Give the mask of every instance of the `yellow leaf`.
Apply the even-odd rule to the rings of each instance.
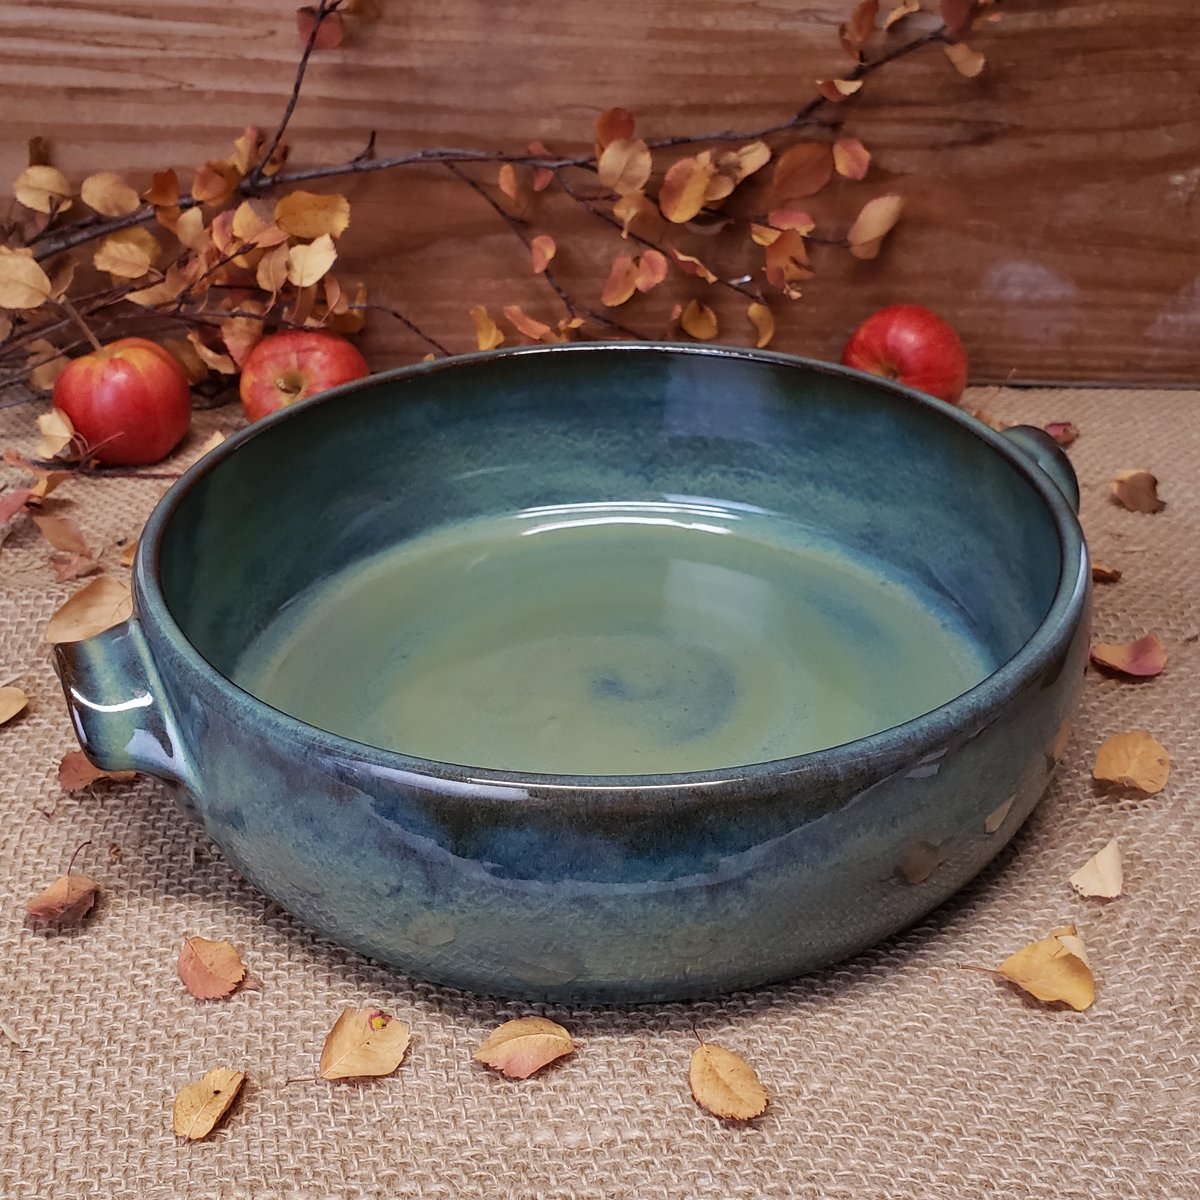
[[[1165,503],[1158,497],[1157,490],[1158,481],[1152,473],[1144,469],[1126,469],[1118,472],[1111,484],[1111,491],[1116,501],[1127,510],[1142,513],[1155,513],[1165,508]]]
[[[0,308],[29,310],[37,308],[45,302],[52,292],[51,281],[39,264],[30,257],[0,245]]]
[[[619,255],[614,259],[601,295],[601,303],[608,307],[616,307],[628,301],[636,290],[638,275],[638,267],[632,255]]]
[[[1095,1000],[1094,980],[1083,943],[1072,924],[1054,931],[1047,937],[1024,947],[1002,962],[995,972],[1042,1002],[1064,1002],[1077,1011],[1086,1010]]]
[[[26,694],[22,689],[14,686],[0,687],[0,727],[11,720],[26,708],[28,701]]]
[[[128,583],[106,576],[101,576],[86,585],[67,600],[52,616],[45,631],[45,640],[52,644],[79,641],[91,637],[128,619],[132,613],[132,597]]]
[[[719,330],[717,318],[712,309],[694,299],[685,306],[680,318],[683,329],[691,336],[697,339],[706,341],[716,337]]]
[[[133,231],[122,231],[111,235],[103,241],[93,257],[93,265],[99,270],[104,271],[117,278],[130,279],[139,279],[147,273],[151,266],[151,259],[144,245],[123,235]]]
[[[205,366],[222,374],[232,375],[237,373],[237,368],[231,357],[218,351],[214,350],[205,343],[198,330],[188,330],[186,337]]]
[[[51,459],[56,457],[73,442],[75,433],[71,420],[60,410],[52,408],[49,412],[39,415],[36,420],[40,435],[35,450],[37,457],[43,459]]]
[[[555,255],[557,249],[555,240],[551,235],[544,234],[533,237],[531,244],[531,250],[532,268],[535,274],[543,273]]]
[[[736,160],[736,166],[733,172],[735,181],[739,183],[752,174],[757,172],[769,162],[772,156],[771,148],[764,141],[759,140],[743,145],[733,152],[733,156]],[[723,168],[726,160],[722,158]]]
[[[17,201],[25,207],[41,213],[63,212],[71,207],[72,188],[62,172],[49,165],[36,165],[25,168],[17,177],[13,185],[14,195]]]
[[[1081,896],[1111,899],[1121,895],[1123,888],[1123,873],[1121,856],[1117,841],[1113,838],[1101,850],[1070,876],[1069,883]]]
[[[259,287],[273,297],[283,285],[288,275],[288,265],[289,249],[287,245],[280,245],[264,253],[256,269],[256,281]]]
[[[598,161],[598,177],[601,184],[623,195],[640,193],[649,179],[652,171],[652,155],[643,139],[616,139],[606,146]]]
[[[230,228],[234,240],[240,245],[250,244],[259,248],[275,247],[287,241],[289,235],[275,223],[264,202],[256,200],[246,200],[234,212]]]
[[[328,1080],[388,1075],[399,1066],[410,1043],[410,1029],[407,1024],[378,1009],[362,1009],[346,1008],[326,1038],[320,1058],[319,1077]]]
[[[904,204],[903,198],[897,195],[882,195],[869,200],[858,214],[847,235],[850,253],[859,259],[872,259],[878,256],[883,240],[899,220]]]
[[[211,243],[209,232],[205,227],[202,213],[199,207],[193,207],[180,215],[173,229],[181,244],[196,252],[203,252]]]
[[[502,311],[505,318],[511,322],[517,330],[534,341],[540,341],[552,332],[551,327],[528,316],[519,305],[505,305]]]
[[[316,194],[298,190],[282,198],[275,207],[274,216],[275,223],[290,236],[306,239],[314,239],[326,234],[335,239],[347,228],[350,218],[350,206],[346,198],[339,194]]]
[[[107,171],[88,176],[81,185],[81,199],[92,209],[104,216],[117,217],[131,214],[141,207],[142,202],[136,190],[115,172]]]
[[[703,1108],[719,1117],[740,1120],[750,1120],[762,1114],[766,1109],[768,1102],[767,1094],[754,1070],[738,1055],[712,1043],[701,1043],[692,1056],[689,1073],[689,1083],[694,1098]]]
[[[248,125],[234,143],[234,151],[229,160],[230,165],[241,175],[246,175],[258,160],[263,144],[263,137],[259,129]]]
[[[870,164],[871,156],[859,139],[843,136],[836,139],[833,149],[834,169],[843,177],[855,180],[864,179]]]
[[[194,998],[206,1000],[222,999],[229,996],[246,975],[246,969],[233,945],[227,941],[216,941],[198,937],[185,937],[177,962],[178,976]]]
[[[627,238],[634,222],[641,218],[657,217],[658,209],[648,197],[640,192],[621,196],[613,205],[613,213],[622,223],[622,237]]]
[[[541,1017],[526,1017],[505,1022],[493,1031],[474,1054],[475,1060],[500,1072],[509,1078],[525,1079],[559,1058],[572,1053],[575,1047],[569,1032],[559,1024]]]
[[[775,324],[773,315],[768,307],[762,303],[754,302],[748,306],[747,313],[748,317],[755,329],[757,336],[755,344],[757,348],[765,348],[773,338],[775,330]]]
[[[888,13],[884,21],[883,27],[886,31],[899,21],[915,12],[920,11],[920,5],[919,0],[901,0],[901,2]]]
[[[504,337],[483,305],[474,305],[469,312],[475,327],[477,346],[481,351],[497,348],[504,343]]]
[[[332,266],[338,255],[331,236],[326,233],[319,236],[310,244],[293,246],[289,251],[287,262],[287,278],[295,286],[300,288],[311,286],[320,280]]]
[[[862,88],[864,82],[860,80],[834,79],[816,80],[818,91],[824,98],[833,102],[841,102]]]
[[[1097,665],[1122,674],[1138,678],[1147,678],[1161,674],[1167,663],[1167,648],[1156,635],[1151,633],[1130,642],[1116,643],[1095,643],[1091,649],[1090,660]]]
[[[1158,794],[1166,786],[1170,772],[1170,759],[1166,748],[1146,730],[1135,730],[1114,735],[1105,740],[1098,749],[1092,775],[1096,780],[1136,789],[1148,795]]]
[[[200,1081],[187,1084],[178,1092],[173,1107],[173,1128],[176,1135],[191,1140],[201,1139],[207,1136],[230,1108],[245,1080],[245,1073],[221,1066],[207,1072]]]
[[[943,46],[945,54],[957,71],[962,75],[969,78],[973,78],[979,75],[985,66],[986,60],[983,54],[971,48],[965,43],[961,42]]]
[[[681,270],[688,274],[701,278],[710,283],[716,282],[717,276],[697,257],[683,253],[674,247],[669,247],[672,256]]]
[[[665,175],[659,193],[659,208],[663,215],[673,223],[684,223],[694,218],[703,208],[707,191],[715,169],[711,151],[704,151],[697,155],[681,159],[672,165]]]
[[[229,163],[218,161],[210,161],[195,170],[191,192],[193,199],[200,203],[219,207],[225,205],[233,196],[240,178],[237,169]]]

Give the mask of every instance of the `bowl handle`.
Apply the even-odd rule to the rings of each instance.
[[[1023,452],[1034,460],[1053,481],[1077,514],[1080,507],[1080,491],[1077,477],[1071,461],[1053,437],[1038,427],[1029,425],[1016,425],[1003,430],[1003,435],[1017,445]]]
[[[134,617],[84,641],[54,645],[54,658],[77,736],[87,757],[96,765],[107,771],[136,771],[177,783],[195,792],[194,776],[173,717],[164,704],[162,685],[147,648],[140,621]]]

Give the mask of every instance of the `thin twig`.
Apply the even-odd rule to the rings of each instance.
[[[448,348],[427,333],[401,311],[378,303],[349,304],[350,311],[378,311],[390,316],[398,321],[437,352],[449,357],[453,354]]]
[[[70,319],[81,331],[95,350],[102,350],[101,343],[92,330],[87,324],[71,300],[65,294],[57,300],[58,305],[65,311]]]

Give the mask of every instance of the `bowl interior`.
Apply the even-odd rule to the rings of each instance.
[[[471,359],[367,382],[256,428],[185,490],[164,529],[159,566],[166,605],[188,640],[221,674],[311,725],[418,757],[509,770],[594,775],[654,774],[764,761],[843,743],[910,720],[965,691],[1016,654],[1039,626],[1057,590],[1062,555],[1053,515],[1029,480],[970,426],[882,385],[796,362],[654,347],[584,348]]]

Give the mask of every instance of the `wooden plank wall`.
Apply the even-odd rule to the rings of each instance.
[[[837,182],[813,202],[814,213],[843,223],[869,195],[894,190],[908,198],[906,218],[879,261],[862,264],[837,251],[818,255],[819,275],[793,305],[780,300],[777,348],[833,358],[855,322],[881,304],[912,299],[944,312],[964,333],[977,381],[1196,382],[1200,362],[1200,31],[1193,0],[1014,0],[971,41],[989,57],[985,73],[973,82],[955,74],[937,47],[889,67],[838,112],[876,156],[866,182]],[[508,0],[383,0],[380,20],[356,23],[345,47],[317,56],[292,126],[293,164],[333,163],[358,151],[374,128],[382,153],[439,145],[518,150],[535,137],[564,152],[589,146],[593,115],[612,104],[632,109],[645,136],[762,126],[786,117],[811,95],[813,80],[845,69],[834,31],[849,5],[833,0],[618,0],[532,4]],[[10,180],[24,163],[25,140],[36,133],[52,140],[57,164],[75,178],[102,166],[134,173],[220,156],[245,123],[273,127],[290,87],[298,47],[290,0],[234,0],[195,6],[175,0],[3,0],[0,20],[0,179]],[[455,351],[474,348],[468,306],[519,301],[538,317],[557,318],[555,296],[530,275],[526,251],[479,197],[438,168],[421,167],[349,181],[354,223],[342,242],[347,270],[367,278],[373,299],[402,309]],[[556,265],[572,290],[592,305],[620,240],[562,198],[547,194],[529,216],[535,228],[553,229],[563,247]],[[374,317],[366,348],[376,367],[412,360],[425,350],[398,322]],[[667,329],[669,299],[653,293],[620,310],[620,318],[650,336]],[[743,302],[709,288],[727,341],[749,341]],[[719,235],[702,248],[726,273],[751,262],[744,244]],[[477,174],[491,186],[495,168]]]

